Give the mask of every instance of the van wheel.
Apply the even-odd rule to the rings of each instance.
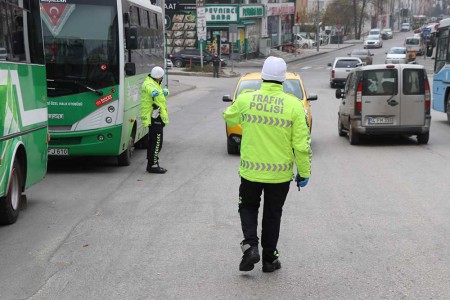
[[[340,118],[338,115],[338,132],[339,136],[343,137],[347,135],[346,132],[343,131],[342,123]]]
[[[425,132],[427,133],[418,134],[417,137],[418,144],[427,144],[429,140],[429,132]]]
[[[350,124],[349,129],[349,135],[348,133],[349,139],[349,143],[352,145],[358,145],[360,142],[360,134],[353,132],[352,126]]]
[[[21,170],[19,162],[15,160],[10,174],[9,183],[8,193],[4,197],[0,197],[0,225],[9,225],[15,223],[19,215],[20,210],[21,206],[22,190],[22,181]]]

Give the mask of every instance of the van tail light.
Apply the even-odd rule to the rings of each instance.
[[[335,69],[331,70],[331,78],[334,79],[335,77],[335,70],[333,70]]]
[[[427,77],[425,80],[425,112],[426,114],[430,114],[431,95],[430,91],[430,87]]]
[[[363,83],[364,82],[360,81],[357,88],[356,97],[356,109],[355,113],[357,114],[361,114],[362,108],[362,95]]]

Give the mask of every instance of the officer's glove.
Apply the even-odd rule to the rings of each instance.
[[[169,90],[166,88],[165,88],[162,90],[164,95],[165,96],[167,97],[169,94]]]
[[[305,187],[308,184],[309,178],[304,178],[302,177],[298,174],[296,174],[295,179],[298,189],[300,190],[301,187]]]
[[[154,91],[153,90],[152,95],[153,98],[158,96],[160,94],[156,91]]]

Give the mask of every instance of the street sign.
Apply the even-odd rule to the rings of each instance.
[[[202,40],[205,41],[207,36],[206,19],[205,7],[198,7],[197,10],[197,36],[198,40]]]
[[[236,43],[238,39],[238,28],[237,24],[230,24],[229,27],[229,41],[232,43]]]
[[[422,32],[424,36],[429,36],[431,33],[431,28],[428,28],[426,27],[422,29]]]

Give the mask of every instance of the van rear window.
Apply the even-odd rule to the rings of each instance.
[[[399,92],[397,91],[398,81],[398,73],[397,69],[382,69],[380,70],[365,70],[363,73],[363,85],[362,96],[388,95],[395,95]]]
[[[355,68],[359,62],[358,60],[338,60],[336,63],[335,68]]]
[[[406,44],[411,45],[419,45],[419,39],[406,39]]]
[[[408,95],[422,95],[425,93],[424,88],[425,90],[425,85],[424,80],[425,82],[425,77],[424,70],[422,69],[407,69],[403,70],[403,94]]]

